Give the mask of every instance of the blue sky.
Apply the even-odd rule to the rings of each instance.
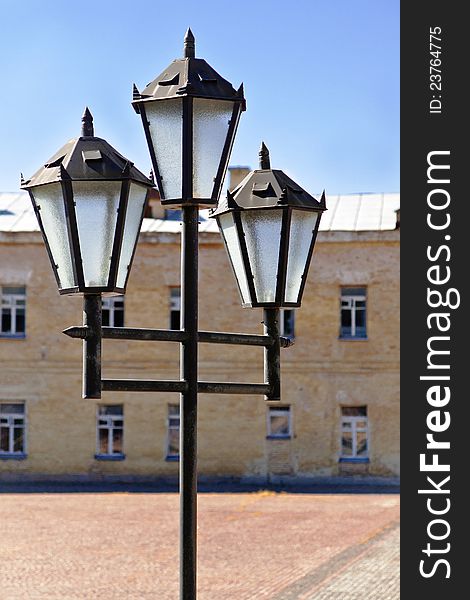
[[[312,194],[326,188],[327,193],[399,191],[399,0],[292,0],[185,1],[137,0],[82,0],[75,2],[52,0],[0,0],[2,31],[0,38],[0,191],[16,191],[19,186],[19,171],[29,176],[69,139],[79,135],[83,109],[88,104],[95,118],[95,134],[106,139],[146,173],[151,165],[139,119],[130,106],[133,81],[141,89],[182,53],[182,40],[188,25],[196,36],[196,55],[204,58],[236,87],[244,81],[247,110],[242,116],[230,164],[256,167],[259,142],[264,139],[270,150],[272,167],[284,170]]]

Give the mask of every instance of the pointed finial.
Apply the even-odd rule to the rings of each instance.
[[[122,170],[122,175],[125,177],[129,177],[131,166],[132,168],[133,164],[131,161],[127,160]]]
[[[270,169],[270,160],[269,151],[263,141],[261,145],[259,152],[259,165],[262,170]]]
[[[195,39],[193,34],[190,28],[187,29],[184,39],[184,58],[195,58]]]
[[[135,83],[133,85],[133,100],[140,100],[141,96],[141,95]]]
[[[82,137],[94,137],[93,116],[87,106],[82,117]]]
[[[20,172],[20,185],[23,186],[25,182],[24,176],[22,172]]]
[[[155,185],[155,181],[153,169],[151,169],[149,174],[149,178],[151,182],[152,182],[154,186]]]

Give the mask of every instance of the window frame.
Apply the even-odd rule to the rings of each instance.
[[[268,405],[266,415],[266,433],[267,431],[266,439],[277,440],[285,440],[292,439],[293,435],[292,405],[286,405],[278,406]],[[283,416],[287,413],[288,415],[288,434],[276,434],[272,432],[271,425],[271,416]],[[277,411],[278,415],[275,414]]]
[[[23,406],[23,413],[6,413],[0,412],[0,427],[1,428],[5,427],[5,423],[1,423],[2,418],[10,420],[13,419],[13,423],[8,423],[7,426],[9,430],[9,450],[7,451],[0,450],[0,460],[10,459],[17,460],[22,460],[27,458],[27,425],[26,402],[13,400],[0,400],[0,406],[7,404],[14,404]],[[22,423],[21,427],[23,432],[22,450],[16,451],[11,447],[14,447],[14,429],[20,427],[14,423],[14,419],[22,419]]]
[[[280,309],[280,317],[279,330],[281,336],[286,337],[290,339],[295,339],[295,309]],[[292,320],[292,333],[286,333],[285,328],[285,312],[293,313],[291,316]]]
[[[170,289],[169,319],[169,330],[181,330],[181,286],[171,286]],[[172,327],[173,316],[172,315],[177,312],[178,314],[178,327]],[[176,291],[179,291],[179,296],[173,293]],[[176,300],[178,300],[177,307],[175,305]]]
[[[165,456],[165,460],[169,462],[179,462],[181,453],[180,442],[181,419],[181,415],[180,404],[167,404],[166,432]],[[170,430],[178,431],[178,454],[170,454]],[[170,413],[171,408],[178,408],[178,415]],[[172,425],[171,422],[172,419],[178,419],[178,425]]]
[[[116,461],[124,460],[126,456],[124,452],[124,404],[99,404],[96,408],[96,447],[95,460]],[[114,431],[121,429],[122,448],[121,452],[112,453],[114,442]],[[108,429],[107,453],[102,453],[100,445],[100,429]],[[119,406],[122,410],[121,414],[103,414],[105,415],[100,414],[100,409],[109,407],[112,406]],[[122,422],[122,426],[115,426],[113,422],[121,419]],[[108,422],[104,425],[100,425],[100,420],[107,420]]]
[[[367,406],[342,406],[341,409],[340,432],[340,462],[370,462],[370,436],[369,419]],[[357,433],[366,433],[367,448],[366,453],[361,455],[357,454]],[[346,456],[343,452],[343,432],[351,433],[352,443],[351,454]],[[367,414],[363,415],[343,415],[342,411],[346,408],[365,408]],[[358,427],[357,423],[361,421],[365,421],[365,427]],[[343,424],[347,422],[351,424],[350,428],[345,429]]]
[[[178,454],[170,454],[170,430],[178,430],[178,440],[180,440],[181,416],[180,405],[175,403],[169,403],[167,406],[167,425],[166,444],[165,453],[166,457],[165,460],[171,462],[178,462],[180,459],[180,442],[178,442]],[[175,407],[179,410],[177,415],[170,413],[170,407],[174,408]],[[170,423],[172,419],[178,419],[178,425],[176,426]]]
[[[26,336],[26,286],[22,285],[0,285],[0,338],[20,339],[24,339]],[[10,309],[10,331],[2,331],[3,311],[5,309]],[[24,312],[24,332],[17,332],[17,310],[22,308]],[[24,293],[20,294],[5,293],[4,289],[23,288]],[[23,302],[23,306],[17,303],[22,300]]]
[[[352,340],[363,341],[368,339],[367,314],[367,307],[368,299],[367,286],[356,286],[341,286],[340,291],[340,323],[339,340]],[[364,335],[357,335],[356,328],[356,315],[359,310],[364,310]],[[351,333],[347,334],[343,333],[343,310],[349,310],[351,315]],[[346,293],[342,290],[353,290],[351,289],[363,290],[362,294],[357,293],[357,294]],[[359,301],[364,301],[364,307],[357,307],[355,303]],[[343,307],[343,302],[347,301],[351,303],[350,307]]]
[[[109,324],[106,326],[113,327],[125,327],[125,310],[124,295],[120,295],[118,296],[108,297],[102,298],[102,314],[105,310],[109,311]],[[122,325],[115,325],[115,312],[122,312]],[[122,308],[115,306],[116,301],[122,302]]]

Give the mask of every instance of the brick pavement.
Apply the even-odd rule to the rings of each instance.
[[[395,495],[369,494],[331,495],[262,492],[253,493],[204,493],[199,496],[199,600],[398,600],[398,539],[399,497]],[[5,600],[151,599],[160,600],[177,600],[178,593],[178,495],[170,493],[120,493],[0,494],[0,599]]]

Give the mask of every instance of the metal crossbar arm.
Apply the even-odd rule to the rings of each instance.
[[[198,382],[198,392],[203,393],[226,394],[257,394],[266,395],[271,392],[271,387],[269,384],[255,383],[214,382],[206,382]]]
[[[184,342],[187,338],[185,332],[180,330],[163,330],[147,328],[111,327],[101,327],[102,339],[142,340],[143,341],[161,341]],[[91,334],[91,330],[85,326],[73,326],[62,331],[67,336],[74,338],[88,339]]]
[[[237,345],[244,345],[266,347],[266,348],[274,346],[276,343],[276,339],[268,335],[233,333],[199,331],[198,341],[202,343],[215,343]],[[280,337],[279,341],[281,348],[287,348],[293,345],[294,341],[292,339],[285,337]]]
[[[147,380],[117,379],[103,379],[101,383],[102,387],[102,391],[157,392],[177,392],[182,393],[187,390],[187,383],[183,381]],[[268,384],[258,383],[218,382],[209,382],[203,381],[198,383],[198,392],[202,393],[225,394],[254,394],[269,395],[272,387]]]
[[[188,386],[187,382],[183,381],[159,380],[145,380],[123,379],[104,379],[101,381],[102,391],[111,391],[148,392],[174,392],[183,393],[187,390]]]
[[[147,328],[111,327],[102,327],[102,339],[114,339],[152,341],[161,341],[184,342],[187,337],[184,331],[176,330],[163,330]],[[200,331],[198,334],[198,341],[202,343],[208,343],[270,347],[275,344],[275,340],[268,335]],[[91,329],[86,326],[72,326],[62,332],[72,338],[88,339],[92,334]],[[287,348],[293,345],[294,341],[286,337],[280,337],[280,347]]]
[[[265,347],[270,346],[274,343],[274,340],[268,336],[255,334],[227,333],[217,332],[200,331],[198,335],[198,341],[204,343],[226,344],[239,345],[245,345]]]
[[[187,340],[187,336],[185,332],[180,330],[163,330],[138,328],[116,327],[102,327],[102,335],[103,339],[116,339],[131,340],[154,341],[161,341],[184,342]]]

